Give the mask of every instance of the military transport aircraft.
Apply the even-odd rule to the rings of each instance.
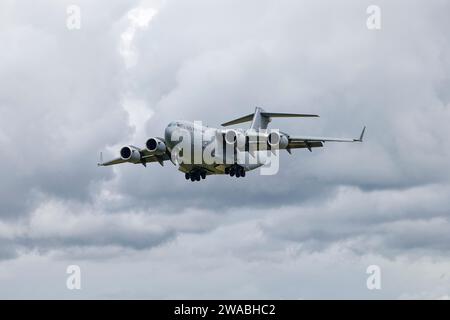
[[[293,136],[277,130],[269,130],[268,125],[272,118],[311,117],[318,117],[318,115],[309,114],[277,113],[266,112],[262,108],[256,107],[255,112],[222,124],[225,127],[251,121],[250,129],[219,129],[207,127],[196,122],[180,121],[171,122],[165,129],[164,137],[152,137],[147,140],[144,148],[140,148],[130,145],[124,146],[120,151],[120,157],[111,161],[103,162],[101,153],[99,166],[109,166],[124,163],[141,164],[145,166],[149,163],[157,162],[163,166],[165,161],[170,160],[180,171],[184,173],[187,180],[198,181],[205,179],[207,175],[222,174],[244,178],[247,172],[267,164],[267,156],[257,156],[262,153],[270,156],[284,149],[291,153],[291,149],[305,148],[312,152],[312,148],[323,147],[324,142],[362,142],[365,130],[365,126],[357,139],[325,137],[301,136]]]

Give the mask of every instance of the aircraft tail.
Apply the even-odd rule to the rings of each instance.
[[[308,114],[281,113],[272,113],[264,111],[261,107],[256,107],[254,113],[244,116],[222,124],[222,126],[228,126],[251,121],[250,129],[267,129],[268,125],[272,118],[279,117],[289,118],[290,117],[318,117],[318,115]]]

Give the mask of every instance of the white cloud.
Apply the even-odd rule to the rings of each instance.
[[[123,57],[127,68],[130,68],[136,65],[138,57],[138,53],[135,47],[133,42],[136,34],[140,29],[144,29],[148,27],[150,22],[154,17],[157,13],[157,9],[151,8],[142,7],[138,7],[133,9],[128,12],[127,17],[129,25],[127,29],[121,34],[120,49],[119,48],[120,53]]]

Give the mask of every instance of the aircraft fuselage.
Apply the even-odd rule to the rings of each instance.
[[[189,163],[177,163],[173,161],[175,165],[179,165],[179,170],[186,173],[200,169],[205,170],[210,174],[228,174],[226,169],[230,162],[239,162],[239,165],[246,171],[250,171],[260,167],[265,164],[265,156],[259,153],[256,161],[255,158],[251,161],[247,152],[235,152],[232,154],[225,155],[217,150],[217,137],[221,135],[221,129],[214,128],[200,125],[196,123],[187,121],[173,121],[166,127],[164,139],[168,150],[171,154],[173,150],[180,143],[180,139],[172,139],[175,137],[184,137],[187,133],[190,137],[191,151],[191,158]],[[204,155],[213,154],[213,163],[206,162]],[[202,155],[200,163],[194,159],[196,153]],[[236,130],[245,134],[247,130]],[[233,161],[226,157],[234,157]],[[199,135],[196,140],[195,134]]]

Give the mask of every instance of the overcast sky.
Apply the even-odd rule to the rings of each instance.
[[[339,1],[255,0],[129,1],[117,0],[23,1],[3,0],[0,4],[0,180],[0,298],[437,298],[450,297],[450,139],[450,2],[443,0]],[[149,137],[162,135],[167,122],[178,119],[201,120],[210,127],[252,112],[257,105],[273,112],[318,113],[318,119],[275,119],[271,125],[294,134],[357,137],[363,125],[368,127],[364,144],[330,144],[312,153],[302,149],[282,154],[279,174],[270,177],[251,172],[243,180],[217,175],[199,183],[188,183],[172,163],[97,168],[98,154],[102,150],[105,158],[117,156],[119,148],[128,143],[142,146]],[[81,266],[82,290],[66,289],[66,267],[73,264]],[[382,273],[382,290],[367,290],[367,266],[378,265]],[[374,4],[381,8],[381,30],[369,30],[366,25],[368,6]],[[67,8],[74,3],[81,11],[81,29],[67,28]]]

